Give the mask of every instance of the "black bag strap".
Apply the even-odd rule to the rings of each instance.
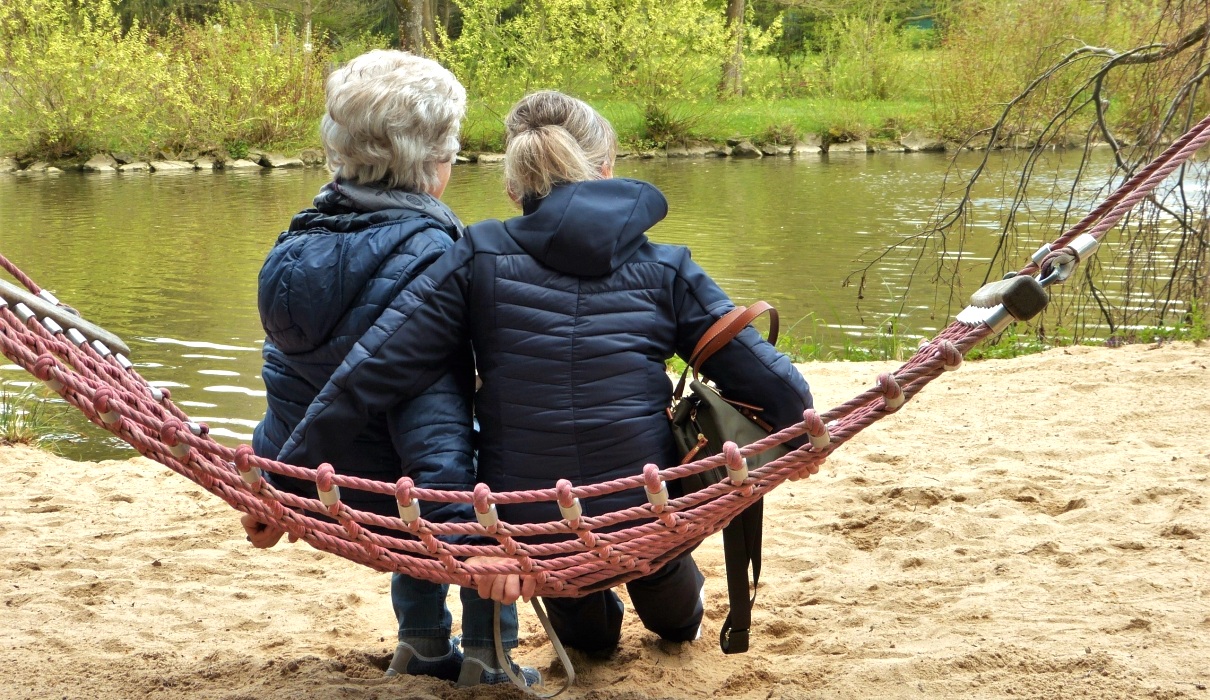
[[[749,646],[752,607],[755,601],[761,567],[761,558],[763,519],[763,499],[758,499],[723,529],[723,537],[727,584],[730,610],[720,629],[719,643],[724,654],[734,654],[746,652]],[[752,573],[752,593],[749,599],[749,565]]]

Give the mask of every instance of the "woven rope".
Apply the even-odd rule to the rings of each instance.
[[[948,369],[956,369],[965,354],[993,331],[985,324],[952,323],[897,370],[877,378],[874,386],[822,415],[809,410],[801,422],[753,444],[684,465],[662,469],[636,464],[634,476],[598,484],[573,486],[564,481],[545,489],[494,493],[482,483],[471,493],[418,488],[407,478],[388,484],[335,473],[328,464],[312,470],[257,457],[247,445],[231,448],[218,443],[174,405],[168,392],[153,390],[139,374],[114,355],[101,353],[87,343],[76,346],[61,333],[51,334],[35,317],[23,322],[7,304],[0,309],[0,348],[5,356],[46,383],[93,422],[126,441],[139,452],[199,484],[239,510],[276,524],[314,547],[382,571],[394,571],[431,581],[468,585],[474,573],[518,573],[535,578],[537,595],[558,597],[577,596],[623,583],[651,572],[719,530],[746,507],[787,480],[810,476],[832,452],[865,428],[893,412]],[[570,507],[573,498],[585,499],[631,489],[658,490],[658,484],[734,461],[737,453],[747,458],[803,434],[815,437],[814,442],[753,470],[741,485],[727,480],[660,506],[647,504],[612,513],[540,523],[444,523],[386,517],[275,490],[253,470],[316,482],[324,492],[334,486],[393,496],[404,506],[417,500],[470,503],[481,513],[496,504],[548,501]],[[1101,238],[1128,210],[1210,138],[1209,116],[1052,244],[1056,251],[1082,232]],[[448,544],[442,535],[483,535],[495,544]],[[461,560],[476,555],[507,557],[509,562],[469,566]],[[38,286],[1,255],[0,264],[34,292]],[[531,543],[525,537],[563,535],[560,541]]]

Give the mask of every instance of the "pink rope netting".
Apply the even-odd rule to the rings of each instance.
[[[470,585],[473,574],[515,572],[534,579],[538,596],[575,596],[611,587],[649,573],[722,528],[749,505],[785,481],[813,475],[829,454],[869,425],[895,411],[944,371],[958,368],[966,352],[994,331],[986,322],[954,321],[893,373],[880,374],[874,386],[824,414],[807,411],[802,422],[745,447],[728,444],[722,454],[671,468],[637,465],[633,476],[600,484],[573,486],[564,479],[545,489],[494,493],[481,483],[471,493],[418,488],[406,477],[392,484],[337,474],[330,465],[307,469],[257,457],[247,445],[231,448],[218,443],[172,403],[169,392],[152,388],[126,358],[42,319],[21,304],[0,305],[0,349],[8,358],[37,377],[96,424],[118,436],[142,454],[187,477],[237,509],[277,525],[316,548],[382,571],[395,571],[431,581]],[[805,434],[811,440],[804,446],[750,472],[740,484],[726,480],[683,497],[596,516],[574,517],[574,500],[634,489],[660,493],[662,483],[723,465],[739,470],[743,459]],[[1208,116],[1051,245],[1056,253],[1083,232],[1100,239],[1135,205],[1210,138],[1210,120]],[[557,502],[569,517],[557,521],[523,524],[494,521],[494,505],[538,501]],[[416,500],[472,503],[481,520],[474,523],[431,522],[415,515]],[[393,496],[401,506],[399,519],[348,508],[333,487]],[[261,471],[315,482],[329,504],[276,490],[260,476]],[[494,544],[449,544],[442,535],[483,535]],[[475,554],[505,557],[512,561],[488,565],[468,565],[462,560]],[[38,286],[1,255],[0,264],[35,294]],[[539,536],[563,535],[560,541],[529,542],[523,538]],[[1046,259],[1021,269],[1028,275],[1049,265]]]

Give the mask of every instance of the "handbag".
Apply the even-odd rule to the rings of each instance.
[[[768,436],[772,428],[758,418],[760,407],[726,399],[700,376],[700,369],[706,360],[732,340],[755,319],[765,313],[771,314],[768,341],[775,344],[779,325],[776,309],[762,300],[748,307],[737,307],[714,323],[699,340],[676,387],[668,414],[677,447],[683,464],[720,453],[726,440],[744,446]],[[729,602],[729,612],[720,629],[719,644],[725,654],[743,653],[749,648],[751,612],[760,575],[763,519],[763,499],[757,499],[722,529]],[[679,497],[721,482],[726,476],[726,467],[721,466],[669,482],[669,496]],[[779,444],[749,459],[748,466],[754,469],[790,452],[789,447]],[[686,381],[691,370],[693,375],[688,394],[683,396]],[[751,567],[752,594],[749,598],[749,567]]]
[[[770,315],[769,343],[776,343],[779,323],[776,309],[762,300],[749,307],[737,307],[714,323],[700,338],[676,387],[669,413],[675,442],[683,464],[718,454],[727,440],[742,447],[770,435],[771,427],[759,418],[760,407],[726,399],[700,376],[700,368],[709,358],[733,339],[756,318],[765,313]],[[721,466],[669,482],[670,497],[680,497],[720,482],[726,475],[726,467]],[[749,468],[759,467],[789,452],[786,446],[776,446],[748,459]],[[693,375],[687,396],[683,393],[691,370]]]

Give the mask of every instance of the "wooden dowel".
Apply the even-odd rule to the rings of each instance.
[[[12,306],[22,302],[37,314],[39,318],[51,318],[65,328],[75,328],[89,340],[98,340],[112,351],[130,357],[130,349],[124,341],[114,334],[23,289],[4,280],[0,280],[0,296]]]

